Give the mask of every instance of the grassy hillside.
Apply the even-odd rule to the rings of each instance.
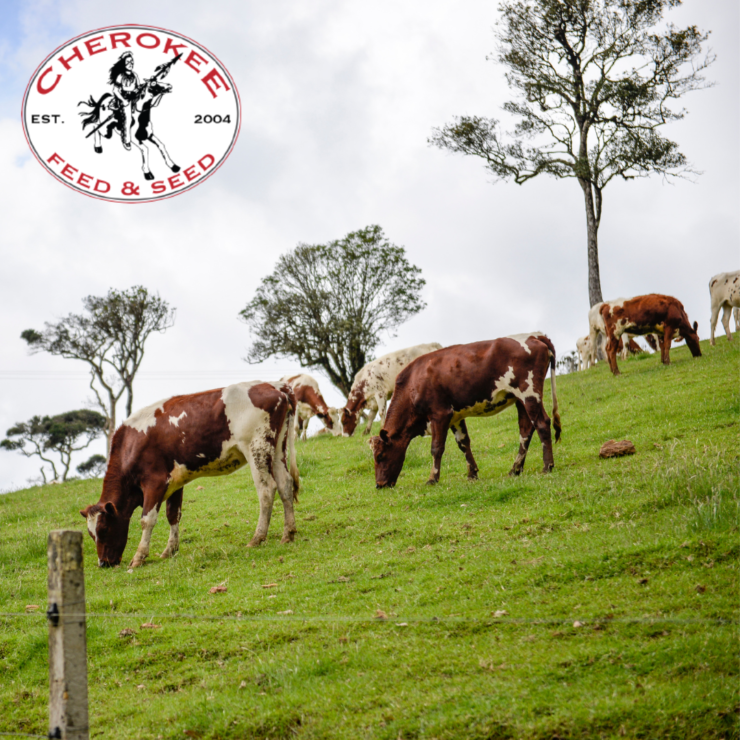
[[[180,554],[170,562],[157,559],[168,538],[164,516],[154,532],[151,561],[137,571],[97,569],[93,542],[85,536],[91,729],[95,738],[668,738],[738,738],[738,490],[740,342],[721,340],[695,361],[685,348],[674,349],[668,369],[653,355],[620,362],[624,375],[613,379],[605,365],[557,380],[565,435],[555,447],[556,471],[543,476],[541,448],[535,436],[522,478],[507,478],[519,442],[515,411],[468,423],[482,480],[466,482],[464,459],[450,437],[438,487],[424,486],[431,464],[428,438],[414,441],[396,489],[375,490],[371,454],[363,439],[315,438],[297,447],[302,482],[296,542],[281,546],[282,511],[278,502],[268,542],[256,551],[244,548],[256,524],[258,503],[248,470],[186,487]],[[47,733],[47,629],[43,612],[15,617],[29,605],[46,606],[46,536],[52,528],[84,528],[78,509],[99,498],[99,480],[18,491],[0,498],[0,716],[0,732]],[[633,440],[636,456],[600,461],[598,447],[610,438]],[[132,557],[140,532],[134,520],[124,562]],[[208,593],[222,583],[227,593]]]

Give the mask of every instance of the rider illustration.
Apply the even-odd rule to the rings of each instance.
[[[111,106],[121,130],[123,147],[127,150],[131,150],[131,127],[133,120],[133,108],[140,92],[140,83],[138,75],[134,71],[134,58],[132,52],[126,51],[110,69],[108,83],[112,85],[116,103],[115,107]]]

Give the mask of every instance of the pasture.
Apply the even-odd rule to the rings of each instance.
[[[622,376],[613,378],[606,363],[582,373],[557,378],[564,439],[554,447],[556,468],[543,476],[541,446],[535,434],[521,478],[507,478],[519,443],[515,410],[468,422],[481,480],[467,483],[465,462],[450,434],[437,487],[424,486],[431,464],[428,438],[414,440],[396,489],[375,490],[371,454],[363,438],[316,437],[297,445],[302,482],[295,544],[279,545],[283,509],[277,502],[268,541],[259,549],[247,550],[259,509],[248,467],[228,477],[198,480],[185,488],[180,553],[174,560],[159,560],[169,532],[163,516],[154,530],[150,560],[140,569],[97,569],[93,541],[85,535],[91,737],[100,738],[554,738],[737,738],[738,730],[738,509],[740,434],[740,342],[720,338],[715,349],[702,342],[703,358],[692,359],[685,345],[671,350],[671,367],[661,367],[658,354],[621,361]],[[47,733],[46,537],[51,528],[85,528],[78,510],[99,499],[100,481],[76,481],[60,486],[36,487],[0,497],[0,732]],[[636,456],[599,460],[598,447],[610,438],[634,441]],[[124,563],[130,561],[139,538],[138,512],[132,522]],[[21,616],[27,605],[40,605],[39,612]]]

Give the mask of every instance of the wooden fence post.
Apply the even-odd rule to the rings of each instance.
[[[48,605],[47,615],[49,623],[49,738],[60,738],[64,740],[89,740],[86,648],[85,591],[82,546],[83,532],[72,530],[56,530],[49,533],[48,542]]]

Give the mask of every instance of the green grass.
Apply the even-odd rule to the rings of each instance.
[[[279,545],[283,514],[278,503],[268,542],[257,550],[245,549],[256,523],[258,501],[248,472],[198,481],[186,488],[180,554],[170,562],[157,559],[168,538],[165,518],[155,529],[151,561],[136,571],[98,569],[92,541],[85,535],[90,699],[91,737],[110,738],[581,738],[738,738],[738,488],[740,343],[722,340],[694,361],[684,347],[672,350],[672,365],[664,369],[655,355],[621,362],[623,376],[613,379],[605,365],[557,379],[564,433],[555,450],[556,471],[543,476],[540,442],[533,441],[523,476],[507,478],[519,442],[515,412],[468,422],[481,480],[468,484],[464,459],[450,437],[438,487],[424,486],[431,464],[428,438],[413,441],[396,489],[375,490],[371,454],[363,439],[315,438],[297,446],[303,485],[295,544]],[[80,481],[0,496],[0,613],[18,613],[31,603],[46,607],[46,539],[49,529],[85,527],[77,510],[99,498],[100,481]],[[20,617],[0,617],[0,732],[47,733],[47,626],[42,612]],[[598,447],[609,438],[633,440],[637,455],[600,461]],[[125,557],[132,557],[140,533],[134,521]],[[209,588],[223,582],[229,591],[210,595]]]

